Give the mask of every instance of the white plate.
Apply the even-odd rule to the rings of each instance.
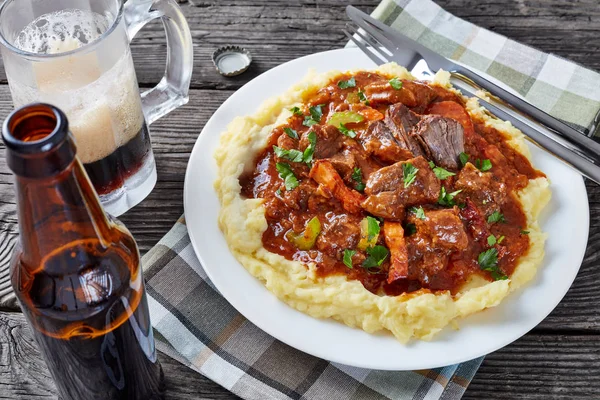
[[[587,243],[589,227],[589,210],[586,190],[581,176],[554,158],[535,147],[531,146],[535,166],[545,172],[551,181],[553,197],[542,216],[542,228],[549,235],[546,247],[546,256],[534,280],[529,284],[511,295],[498,306],[459,321],[460,331],[447,329],[430,342],[413,341],[407,345],[400,344],[390,335],[372,335],[331,320],[318,320],[295,310],[280,301],[240,265],[230,252],[216,221],[220,206],[213,185],[218,171],[212,154],[218,145],[220,134],[235,116],[253,114],[262,102],[272,96],[280,94],[302,78],[311,67],[322,73],[334,69],[371,68],[375,65],[357,49],[349,48],[320,53],[297,59],[277,67],[259,76],[240,89],[219,108],[205,126],[192,151],[186,174],[184,194],[185,215],[188,229],[194,249],[209,277],[224,297],[244,316],[267,333],[295,348],[324,359],[352,366],[385,370],[409,370],[439,367],[469,360],[492,352],[514,341],[536,326],[556,307],[571,285],[580,267]]]

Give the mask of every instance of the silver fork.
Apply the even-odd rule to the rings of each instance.
[[[347,23],[344,33],[370,58],[378,65],[393,61],[406,67],[419,79],[431,80],[435,74],[433,70],[444,69],[451,73],[452,81],[465,95],[478,98],[479,102],[499,118],[508,120],[519,129],[537,145],[547,150],[595,182],[600,184],[600,144],[567,125],[465,68],[456,64],[393,30],[389,27],[349,5],[346,10],[349,16],[359,27]],[[489,102],[474,94],[478,90],[486,90],[494,103]],[[502,99],[510,99],[510,104]],[[545,124],[539,123],[541,119]]]

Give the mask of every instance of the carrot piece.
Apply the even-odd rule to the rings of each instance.
[[[453,101],[442,101],[430,105],[426,111],[427,114],[434,114],[439,115],[456,120],[463,126],[466,136],[472,136],[475,132],[473,124],[470,116],[463,106]]]
[[[404,279],[408,277],[408,252],[404,236],[404,231],[400,222],[385,221],[383,228],[385,241],[391,253],[391,264],[389,269],[387,282],[392,283],[399,279]]]
[[[357,213],[361,211],[361,204],[364,199],[363,195],[356,191],[347,187],[338,173],[330,162],[326,160],[316,160],[310,172],[309,176],[332,194],[332,196],[341,201],[344,209],[351,213]]]

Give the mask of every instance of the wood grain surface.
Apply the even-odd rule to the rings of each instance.
[[[349,2],[366,11],[372,11],[379,0],[342,1],[338,0],[308,0],[208,1],[194,0],[181,5],[191,27],[194,38],[195,62],[190,103],[152,125],[152,138],[159,175],[157,187],[148,198],[121,218],[135,236],[142,252],[146,252],[162,237],[183,212],[182,195],[185,170],[191,149],[203,126],[220,104],[242,85],[262,72],[297,57],[344,46],[345,42],[341,29],[346,22],[344,8]],[[600,294],[597,288],[600,281],[600,187],[587,183],[591,218],[590,237],[584,263],[574,284],[558,307],[538,327],[518,341],[488,356],[467,391],[465,399],[549,399],[600,398]],[[449,11],[474,23],[545,51],[554,53],[600,71],[600,7],[597,0],[435,0]],[[6,165],[4,149],[0,147],[0,399],[56,398],[54,386],[16,303],[9,285],[6,267],[18,235],[11,175]],[[168,399],[230,399],[236,397],[216,384],[166,356],[160,355],[168,385]],[[131,46],[141,87],[152,87],[162,76],[166,45],[161,24],[152,23],[139,33]],[[223,78],[215,72],[210,56],[217,47],[226,44],[244,45],[253,53],[254,61],[248,72],[236,78]],[[0,119],[4,119],[12,107],[4,69],[0,65]]]

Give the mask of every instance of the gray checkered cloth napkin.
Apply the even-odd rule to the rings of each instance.
[[[160,242],[144,256],[143,261],[151,317],[158,349],[214,381],[242,398],[262,400],[271,399],[343,400],[356,399],[382,400],[387,399],[436,399],[453,400],[461,397],[480,364],[482,359],[441,368],[408,372],[375,371],[331,363],[296,350],[266,334],[237,312],[218,292],[208,278],[193,250],[183,217]]]
[[[470,23],[447,12],[431,0],[383,0],[372,15],[386,24],[442,55],[495,78],[512,88],[528,101],[551,115],[572,125],[582,132],[591,135],[600,136],[599,128],[594,133],[594,120],[600,117],[600,74],[557,56],[542,52]]]
[[[152,322],[156,332],[157,348],[238,395],[247,399],[460,399],[483,359],[436,369],[407,372],[391,372],[360,369],[332,363],[308,355],[292,348],[264,333],[241,315],[221,296],[210,281],[195,255],[183,219],[143,258]],[[600,75],[558,57],[543,53],[471,24],[446,12],[430,0],[384,0],[372,15],[441,54],[494,77],[510,86],[529,101],[558,118],[580,127],[582,131],[589,130],[600,107],[600,91],[589,88],[600,88]]]

